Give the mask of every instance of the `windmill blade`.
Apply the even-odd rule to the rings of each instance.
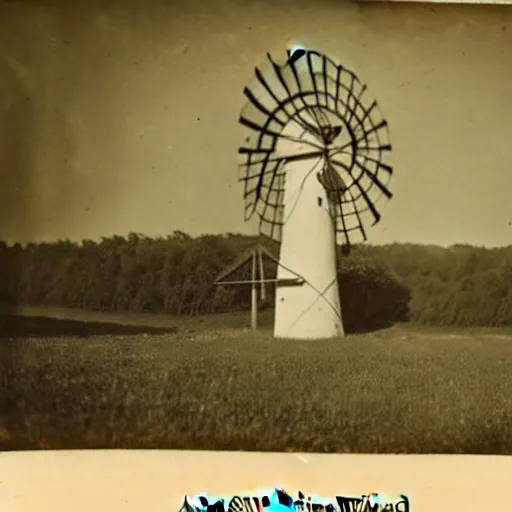
[[[284,220],[283,215],[284,207],[283,203],[287,160],[316,153],[324,154],[337,177],[338,189],[327,190],[335,225],[337,243],[347,247],[367,239],[366,227],[381,221],[381,202],[392,198],[389,183],[394,171],[389,161],[391,147],[387,121],[383,118],[376,100],[370,97],[367,85],[362,83],[355,74],[319,52],[301,49],[296,52],[288,52],[287,60],[278,62],[268,53],[265,64],[255,70],[255,80],[243,90],[247,101],[239,120],[246,129],[247,136],[240,150],[239,180],[244,182],[245,220],[255,215],[259,216],[260,233],[280,242]],[[281,140],[287,140],[288,154],[277,152]],[[297,136],[292,136],[283,128],[293,124],[296,128]]]

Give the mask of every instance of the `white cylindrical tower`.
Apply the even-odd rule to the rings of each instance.
[[[337,277],[336,258],[335,231],[327,200],[325,189],[318,180],[317,173],[321,171],[322,161],[318,156],[301,160],[295,159],[285,164],[285,174],[283,223],[276,293],[274,333],[275,338],[317,339],[337,337],[344,335]],[[275,151],[278,156],[295,155],[310,153],[315,149],[307,142],[314,140],[311,135],[305,135],[299,125],[292,121],[283,129],[283,135]],[[303,285],[278,284],[280,279],[304,279]]]

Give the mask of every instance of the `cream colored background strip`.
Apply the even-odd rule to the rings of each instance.
[[[5,453],[0,456],[0,511],[5,512],[104,512],[179,512],[184,495],[205,492],[222,496],[239,495],[252,489],[280,486],[294,497],[299,489],[324,496],[353,495],[375,492],[391,498],[401,493],[409,497],[412,512],[443,512],[509,510],[508,492],[512,466],[512,458],[495,456],[421,456],[277,454],[265,453],[180,451],[106,451],[58,452],[45,451],[34,453]]]

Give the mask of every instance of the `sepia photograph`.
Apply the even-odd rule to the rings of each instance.
[[[512,6],[407,2],[304,0],[123,0],[0,0],[0,450],[162,449],[285,452],[411,454],[512,454]]]

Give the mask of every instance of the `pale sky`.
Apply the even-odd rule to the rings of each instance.
[[[253,231],[243,220],[243,185],[237,182],[237,147],[242,144],[237,119],[244,102],[242,88],[252,80],[255,66],[263,61],[267,50],[279,57],[293,41],[323,52],[355,72],[368,86],[389,123],[395,174],[390,186],[395,197],[385,206],[381,223],[368,231],[370,243],[408,242],[441,244],[466,243],[495,246],[512,244],[512,6],[483,6],[362,3],[358,5],[329,0],[184,0],[168,2],[149,0],[131,8],[127,2],[66,2],[53,1],[0,4],[0,240],[17,241],[96,238],[135,231],[152,236],[181,230],[191,234]]]

